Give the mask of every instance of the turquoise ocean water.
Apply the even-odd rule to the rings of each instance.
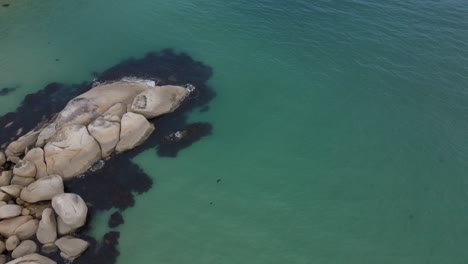
[[[0,98],[0,113],[14,111],[26,94],[39,90],[52,81],[75,83],[93,79],[92,73],[101,71],[128,57],[140,57],[148,52],[169,48],[185,52],[213,68],[213,76],[208,83],[218,92],[208,112],[190,114],[190,121],[212,122],[214,133],[179,153],[178,158],[161,158],[151,149],[133,159],[156,182],[150,191],[137,197],[136,205],[124,212],[125,224],[119,227],[120,234],[118,263],[215,264],[251,263],[256,264],[296,263],[301,264],[361,264],[368,263],[449,264],[468,263],[468,2],[460,0],[427,1],[327,0],[248,1],[154,0],[125,1],[121,0],[67,1],[0,0],[0,87],[18,87],[15,91]],[[107,215],[98,216],[93,223],[93,233],[97,238],[107,231]]]

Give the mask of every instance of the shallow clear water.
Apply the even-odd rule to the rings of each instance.
[[[92,79],[92,73],[101,71],[128,57],[142,57],[146,52],[169,48],[186,52],[191,56],[213,67],[214,74],[209,84],[218,92],[208,112],[190,114],[190,120],[212,122],[214,133],[179,153],[178,158],[159,158],[152,149],[133,160],[155,180],[153,189],[137,198],[136,206],[124,211],[125,224],[117,228],[121,233],[119,263],[256,263],[454,263],[466,263],[468,259],[468,137],[468,2],[458,0],[436,1],[388,1],[366,0],[344,1],[275,1],[271,0],[251,1],[148,0],[128,1],[119,0],[67,1],[0,0],[0,4],[11,3],[10,7],[0,7],[0,88],[19,86],[14,92],[0,98],[0,113],[14,110],[27,94],[40,89],[51,81],[74,83]],[[105,232],[108,214],[93,222],[96,236]]]

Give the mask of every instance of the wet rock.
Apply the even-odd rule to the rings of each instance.
[[[42,219],[40,220],[38,229],[36,235],[38,240],[43,244],[54,243],[57,238],[57,225],[55,215],[52,209],[48,208],[43,211],[42,215]]]
[[[108,121],[101,117],[95,120],[88,125],[88,130],[90,134],[94,137],[101,147],[102,157],[103,158],[110,156],[114,150],[116,146],[119,141],[120,135],[120,122],[114,122]]]
[[[27,177],[23,177],[17,176],[15,175],[11,180],[11,185],[19,185],[24,187],[27,186],[35,181],[35,178]]]
[[[8,238],[5,243],[6,248],[8,251],[12,251],[19,245],[20,241],[18,237],[14,235],[9,237]]]
[[[130,150],[134,148],[144,142],[151,134],[154,130],[154,126],[147,121],[145,117],[139,114],[129,112],[124,114],[121,120],[121,125],[120,140],[116,147],[116,152],[122,152]]]
[[[177,109],[181,101],[189,94],[188,89],[178,86],[167,85],[165,86],[157,86],[147,90],[137,95],[134,100],[131,106],[131,111],[140,114],[149,119],[160,116],[164,114],[169,113]]]
[[[55,212],[61,219],[67,225],[73,228],[79,228],[85,224],[87,215],[88,209],[85,203],[82,198],[78,195],[70,193],[65,193],[55,196],[52,200],[52,206]]]
[[[12,261],[8,262],[8,264],[57,264],[56,262],[44,256],[42,256],[36,253],[34,253],[16,259]]]
[[[56,195],[64,193],[64,188],[63,181],[61,177],[56,175],[46,176],[41,178],[22,189],[20,197],[22,200],[30,203],[34,203],[40,201],[50,200]]]
[[[114,228],[124,223],[124,220],[120,212],[114,212],[111,216],[108,223],[109,227]]]
[[[70,125],[63,128],[56,133],[52,139],[48,142],[44,148],[47,167],[47,172],[50,176],[56,174],[61,176],[66,179],[79,175],[84,172],[93,164],[101,158],[101,152],[100,147],[96,140],[89,134],[87,128],[81,125]]]
[[[19,185],[6,185],[8,186],[4,186],[0,187],[0,190],[9,195],[12,197],[16,198],[19,197],[20,194],[22,189],[23,189],[23,186]]]
[[[4,205],[0,207],[0,219],[5,219],[15,217],[20,215],[21,213],[22,207],[18,205],[12,204],[7,204],[9,205]]]
[[[34,148],[30,150],[29,150],[23,159],[23,160],[32,162],[35,165],[36,169],[36,178],[40,178],[48,175],[46,163],[45,164],[44,152],[42,148]]]
[[[11,171],[4,171],[0,172],[0,186],[10,185],[11,180],[13,176],[13,172]]]
[[[33,242],[35,241],[29,240],[24,240],[14,249],[11,255],[14,259],[37,252],[37,247],[36,243]]]
[[[70,236],[66,236],[59,239],[55,242],[55,245],[60,249],[61,253],[60,255],[65,259],[74,259],[78,257],[89,247],[89,243],[86,241],[78,238],[74,238]]]
[[[30,161],[24,160],[22,160],[18,162],[13,169],[13,173],[15,176],[31,178],[34,178],[36,174],[36,167],[34,163]]]

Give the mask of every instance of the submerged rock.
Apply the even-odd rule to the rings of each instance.
[[[64,127],[56,133],[52,139],[48,142],[44,148],[48,174],[51,175],[55,174],[61,176],[66,179],[79,175],[84,172],[93,164],[101,158],[101,152],[100,147],[96,140],[89,134],[85,126],[79,125],[70,125]]]

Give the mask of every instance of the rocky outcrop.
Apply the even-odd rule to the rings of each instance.
[[[88,209],[83,199],[79,195],[70,193],[64,193],[54,197],[52,200],[52,207],[56,213],[65,224],[72,228],[79,228],[85,224]]]
[[[188,94],[190,90],[179,86],[163,86],[155,87],[153,83],[137,82],[127,80],[97,86],[73,99],[49,123],[41,124],[39,129],[30,132],[10,143],[4,153],[0,151],[0,264],[8,259],[17,258],[9,263],[20,263],[51,264],[56,262],[37,254],[38,245],[31,239],[35,236],[41,247],[43,253],[47,254],[59,248],[63,259],[72,260],[80,256],[89,246],[88,242],[71,236],[61,237],[70,234],[85,225],[88,209],[82,198],[78,194],[64,193],[64,180],[80,175],[90,168],[95,171],[100,168],[92,165],[101,159],[110,157],[114,152],[122,152],[130,150],[143,143],[156,128],[147,120],[174,111]],[[6,247],[8,256],[1,255]],[[18,129],[17,135],[22,134],[22,129]],[[122,223],[121,219],[111,225]],[[105,164],[102,160],[100,166]]]
[[[55,245],[60,249],[62,258],[70,260],[74,259],[78,257],[88,248],[89,244],[87,241],[69,236],[66,236],[59,239],[55,242]]]
[[[101,152],[100,147],[96,140],[89,134],[85,126],[79,125],[70,125],[64,127],[56,133],[52,139],[46,144],[44,148],[47,167],[47,173],[50,175],[54,174],[59,175],[66,179],[79,175],[86,171],[90,166],[101,158]]]
[[[145,117],[139,114],[129,112],[124,114],[121,120],[120,140],[116,147],[116,152],[122,152],[127,151],[134,148],[144,142],[154,130],[154,126],[147,121]]]
[[[183,99],[187,96],[189,92],[186,88],[179,86],[172,86],[168,85],[166,86],[157,86],[149,89],[137,95],[134,100],[131,106],[131,111],[140,114],[149,119],[171,112],[177,109]]]
[[[56,195],[64,193],[64,188],[63,181],[61,177],[56,175],[49,175],[51,176],[46,176],[37,180],[26,187],[22,189],[20,196],[22,200],[30,203],[34,203],[39,201],[43,201],[50,200]]]

